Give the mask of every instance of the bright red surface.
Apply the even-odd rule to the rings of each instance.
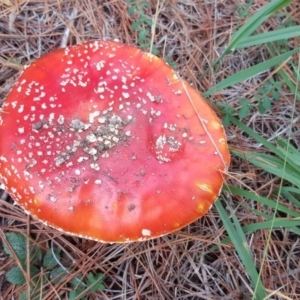
[[[108,242],[122,242],[146,239],[166,234],[185,226],[205,214],[217,197],[223,181],[220,170],[226,170],[230,160],[223,129],[218,118],[202,97],[185,82],[180,81],[168,65],[158,58],[144,53],[134,47],[111,41],[96,41],[52,52],[31,64],[23,73],[7,98],[0,115],[0,179],[15,200],[35,217],[48,224],[69,233]],[[101,148],[105,140],[110,148],[106,150]],[[79,129],[73,123],[79,123],[86,128]],[[101,125],[105,130],[104,134],[99,134]]]

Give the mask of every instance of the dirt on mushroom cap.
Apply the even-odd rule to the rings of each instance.
[[[128,45],[113,41],[95,41],[51,52],[33,63],[24,71],[4,103],[0,116],[0,179],[14,199],[26,210],[40,220],[65,232],[107,242],[123,242],[147,239],[163,235],[183,227],[206,213],[218,195],[223,182],[222,171],[226,171],[230,160],[223,128],[217,116],[201,96],[186,82],[179,79],[171,68],[159,58]]]

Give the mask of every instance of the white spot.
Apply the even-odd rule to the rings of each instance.
[[[97,149],[93,148],[91,148],[86,152],[93,156],[97,154]]]
[[[55,114],[56,113],[50,113],[49,117],[49,121],[51,125],[53,120],[54,120]]]
[[[92,123],[94,122],[95,118],[96,117],[100,115],[100,112],[99,111],[95,111],[95,112],[89,114],[89,122]]]
[[[58,118],[57,122],[61,125],[65,124],[64,123],[64,116],[60,115]]]
[[[103,60],[99,62],[96,64],[96,69],[99,71],[104,67],[105,63],[105,61]]]
[[[151,101],[152,102],[153,102],[155,101],[155,97],[149,92],[146,94]]]
[[[127,93],[123,92],[122,94],[125,99],[129,98],[130,97],[129,93]]]
[[[97,138],[95,134],[91,133],[90,133],[86,136],[86,140],[90,143],[93,143],[97,141]]]
[[[106,158],[110,157],[108,156],[110,155],[106,152],[102,154],[101,157]]]
[[[101,180],[97,179],[96,181],[95,179],[95,184],[99,185],[103,182]]]
[[[77,161],[80,163],[86,160],[88,160],[88,157],[87,157],[81,156],[83,157],[79,157]]]
[[[106,118],[104,117],[100,117],[99,119],[98,117],[98,122],[102,124],[104,124],[106,122]]]
[[[19,129],[18,127],[18,131],[20,134],[24,133],[25,129],[24,131],[24,127],[20,127]]]
[[[199,188],[206,192],[212,193],[211,187],[207,184],[198,184]]]
[[[55,196],[51,195],[50,194],[49,200],[52,202],[56,202],[56,200],[57,200]]]
[[[173,93],[176,95],[181,95],[182,93],[182,91],[180,90],[176,91]]]
[[[98,93],[102,93],[106,90],[105,89],[104,87],[97,87],[99,88],[95,89],[95,92]]]
[[[22,113],[24,109],[24,105],[20,105],[20,108],[18,110],[19,113]]]
[[[100,169],[100,167],[98,163],[91,163],[90,166],[92,169],[99,171]]]
[[[160,135],[156,141],[156,147],[162,149],[163,149],[166,143],[166,136],[164,135],[161,136]]]
[[[4,162],[8,162],[8,161],[4,156],[0,156],[0,160]]]
[[[142,235],[145,236],[151,236],[151,231],[148,229],[143,229],[142,231]]]

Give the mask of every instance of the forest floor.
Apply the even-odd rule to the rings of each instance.
[[[7,273],[18,264],[0,244],[0,299],[17,299],[29,292],[32,299],[130,299],[169,300],[211,299],[216,300],[255,299],[255,289],[251,282],[251,277],[242,262],[236,248],[231,242],[221,243],[228,235],[215,205],[206,216],[172,234],[149,241],[125,244],[105,244],[63,234],[29,217],[4,191],[0,189],[0,234],[3,244],[7,243],[7,233],[15,233],[30,237],[30,242],[39,248],[42,256],[30,263],[38,272],[34,273],[35,279],[24,269],[26,279],[35,284],[11,284],[7,279]],[[201,93],[208,91],[218,83],[234,74],[274,57],[267,45],[262,44],[233,51],[227,54],[217,65],[213,65],[229,44],[233,33],[270,1],[263,0],[251,1],[217,0],[213,1],[193,0],[152,1],[86,0],[1,0],[0,5],[0,106],[5,99],[24,66],[54,49],[96,39],[116,39],[139,47],[147,51],[152,47],[153,52],[168,62],[182,78],[186,80]],[[300,149],[300,102],[278,74],[283,69],[291,78],[294,70],[285,62],[206,97],[220,117],[227,115],[236,117],[266,140],[273,143],[279,138],[286,138],[295,148]],[[299,234],[284,227],[273,229],[265,228],[246,234],[245,241],[269,299],[300,299],[300,253]],[[226,179],[226,185],[244,189],[274,200],[273,191],[280,187],[280,179],[246,160],[234,155]],[[264,220],[264,213],[275,214],[271,208],[266,211],[264,205],[224,190],[220,199],[229,216],[233,210],[241,226],[258,223]],[[225,128],[230,150],[265,152],[263,145],[245,134],[241,128],[225,120]],[[300,8],[298,0],[271,16],[258,28],[261,33],[271,31],[287,24],[300,25]],[[51,280],[54,276],[44,259],[53,250],[56,254],[56,258],[66,271],[61,271],[59,280]],[[299,46],[299,37],[274,45],[278,55]],[[299,213],[299,209],[282,199],[282,203]],[[264,96],[268,96],[264,103],[263,113],[258,112]],[[293,56],[294,64],[299,67],[299,58]]]

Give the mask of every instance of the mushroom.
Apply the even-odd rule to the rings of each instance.
[[[117,41],[102,41],[98,40],[53,51],[30,64],[20,76],[3,105],[0,114],[0,180],[13,199],[27,212],[44,223],[65,233],[104,242],[125,242],[146,240],[168,234],[185,226],[207,213],[220,192],[223,182],[223,174],[229,166],[230,158],[223,128],[215,113],[198,92],[185,81],[181,80],[164,61],[153,55]]]

